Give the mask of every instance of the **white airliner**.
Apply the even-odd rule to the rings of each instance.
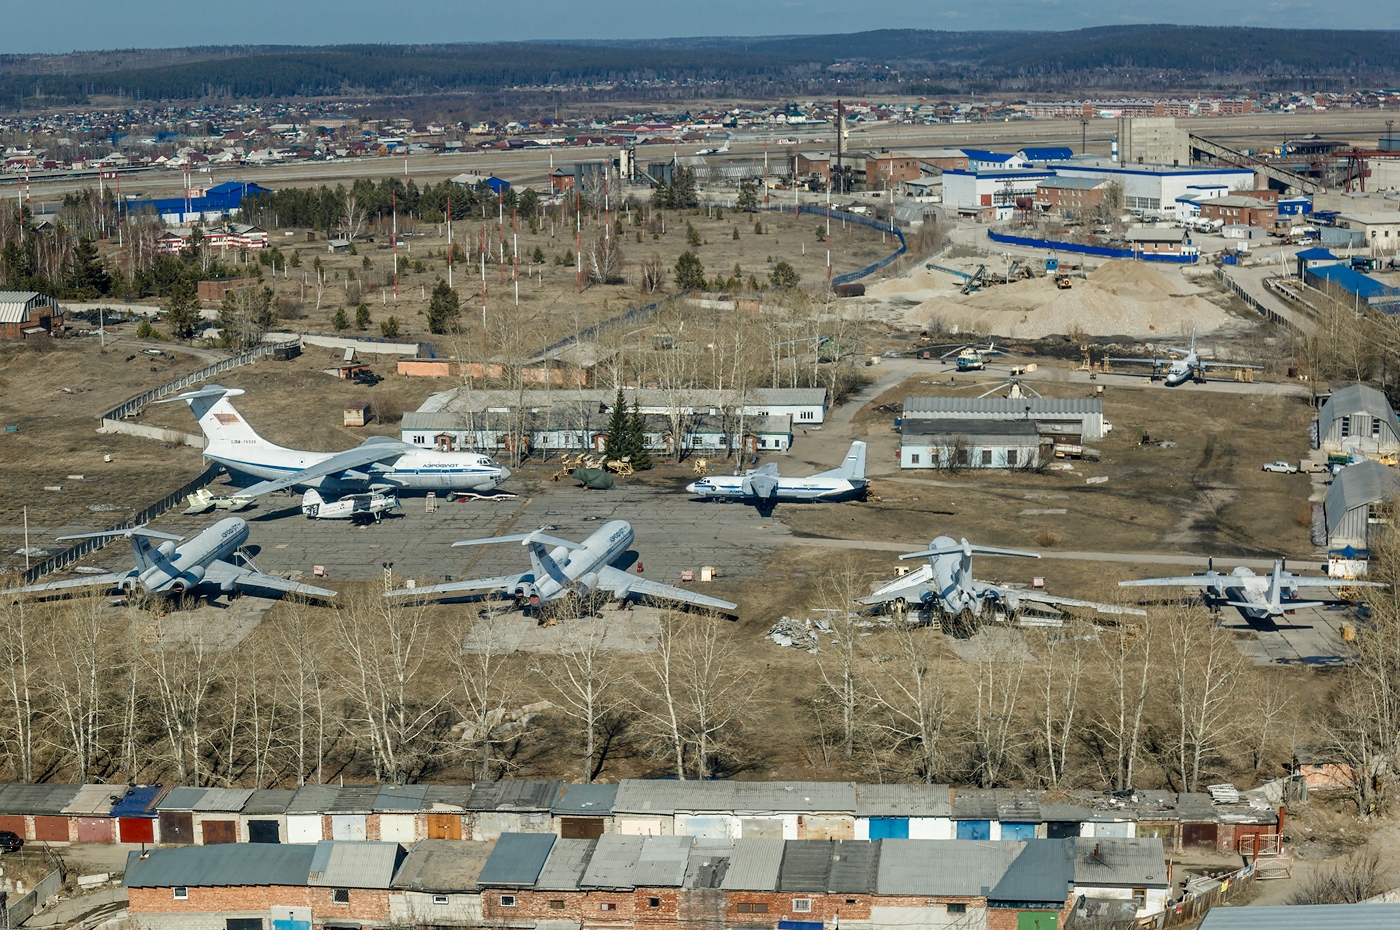
[[[686,491],[701,498],[747,502],[766,508],[779,501],[792,502],[837,501],[862,496],[866,488],[866,442],[856,441],[852,445],[841,467],[804,478],[783,477],[778,472],[776,464],[770,463],[742,475],[705,477],[688,485]]]
[[[245,565],[236,565],[229,561],[249,536],[248,524],[242,518],[228,517],[215,523],[182,545],[176,545],[182,537],[150,530],[143,527],[59,537],[64,540],[109,537],[126,537],[130,539],[136,566],[128,572],[100,574],[12,589],[5,593],[46,593],[97,587],[174,598],[195,594],[201,588],[228,594],[238,590],[258,593],[295,594],[322,599],[334,598],[337,592],[267,574]],[[153,547],[152,539],[164,541]]]
[[[1165,370],[1164,382],[1167,387],[1176,387],[1190,380],[1204,382],[1207,370],[1214,367],[1261,370],[1261,366],[1204,360],[1200,358],[1198,353],[1196,332],[1193,328],[1189,350],[1179,349],[1167,350],[1180,358],[1144,358],[1112,357],[1107,360],[1111,362],[1149,364],[1153,365],[1153,378]]]
[[[560,599],[577,598],[602,590],[621,600],[647,598],[673,601],[729,613],[736,609],[736,604],[630,574],[612,566],[630,549],[635,534],[627,521],[616,520],[606,523],[581,543],[560,539],[539,530],[530,533],[461,541],[453,544],[460,547],[519,542],[528,550],[532,570],[518,574],[407,588],[386,592],[385,597],[429,599],[445,595],[498,594],[513,597],[519,607],[539,608]]]
[[[1206,572],[1198,575],[1119,581],[1122,587],[1159,586],[1200,587],[1209,603],[1236,607],[1248,620],[1265,620],[1301,608],[1324,606],[1329,601],[1309,601],[1297,599],[1299,590],[1304,588],[1325,589],[1345,587],[1384,587],[1385,583],[1330,578],[1301,576],[1286,570],[1285,560],[1275,560],[1270,575],[1258,576],[1249,567],[1239,566],[1229,573],[1216,572],[1211,561]]]
[[[1014,616],[1024,602],[1061,606],[1091,608],[1101,613],[1145,615],[1143,610],[1096,602],[1055,596],[1042,591],[980,581],[973,578],[971,571],[972,556],[976,554],[1041,558],[1036,552],[972,545],[964,538],[959,541],[945,535],[934,539],[927,550],[898,556],[902,560],[927,558],[927,563],[909,574],[895,579],[858,602],[869,605],[888,605],[901,609],[911,604],[932,607],[946,618],[978,617],[989,607],[999,606]]]
[[[313,487],[332,494],[364,491],[376,485],[414,491],[490,491],[509,477],[509,470],[487,456],[472,452],[446,452],[420,447],[387,437],[369,437],[358,447],[339,453],[302,451],[280,447],[262,438],[246,423],[227,398],[243,394],[243,390],[210,385],[198,391],[183,394],[156,403],[187,401],[208,441],[203,455],[231,470],[263,480],[240,491],[238,497],[254,497],[291,487]]]

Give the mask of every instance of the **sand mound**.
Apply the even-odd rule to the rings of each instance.
[[[1183,289],[1172,278],[1148,264],[1130,261],[1107,262],[1085,279],[1075,279],[1071,289],[1060,291],[1048,277],[989,287],[972,295],[931,299],[909,310],[907,320],[920,326],[939,318],[945,326],[957,325],[960,331],[1019,338],[1036,338],[1079,331],[1091,336],[1126,335],[1142,337],[1186,335],[1193,329],[1205,334],[1233,322],[1229,314],[1199,296],[1173,296],[1173,291]]]
[[[920,265],[908,273],[867,286],[866,293],[871,296],[891,296],[907,294],[913,292],[943,290],[952,286],[953,277],[946,274],[930,271]]]

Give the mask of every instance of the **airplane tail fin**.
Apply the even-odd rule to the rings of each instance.
[[[303,514],[309,517],[316,516],[324,500],[318,492],[313,488],[307,488],[303,493],[301,507]]]
[[[229,398],[244,393],[241,389],[224,387],[217,385],[209,385],[199,390],[185,393],[155,403],[187,402],[206,438],[206,451],[216,451],[237,444],[246,449],[250,444],[276,448],[273,444],[264,439],[253,430],[231,404]]]
[[[144,571],[155,565],[162,555],[169,555],[151,542],[154,538],[172,544],[181,540],[181,536],[146,529],[144,525],[130,528],[57,537],[61,541],[95,538],[108,538],[124,536],[130,540],[134,559],[140,571]]]
[[[854,441],[851,446],[841,466],[835,469],[822,473],[816,477],[847,480],[858,486],[864,483],[866,476],[866,443],[862,441]]]

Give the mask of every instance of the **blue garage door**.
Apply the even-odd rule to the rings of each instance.
[[[909,839],[909,819],[893,817],[871,817],[869,824],[869,840],[889,839]]]
[[[990,821],[956,821],[956,838],[961,840],[965,839],[972,840],[990,840]]]
[[[1003,822],[1001,826],[1001,840],[1023,840],[1034,839],[1036,826],[1034,823],[1013,823]]]

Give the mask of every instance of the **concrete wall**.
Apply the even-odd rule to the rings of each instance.
[[[1120,159],[1123,164],[1151,164],[1187,166],[1191,164],[1187,131],[1177,128],[1175,119],[1171,117],[1156,118],[1119,118],[1118,129]]]
[[[165,442],[187,445],[201,450],[205,449],[206,441],[204,435],[197,435],[176,430],[140,424],[125,420],[104,419],[98,432],[104,434],[123,434],[143,437]]]

